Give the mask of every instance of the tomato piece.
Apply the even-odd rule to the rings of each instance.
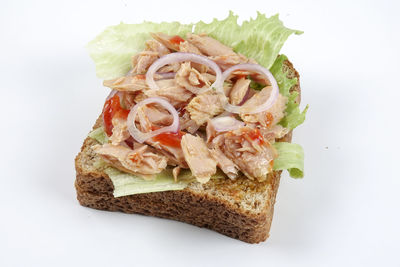
[[[235,75],[237,79],[238,80],[244,78],[248,78],[248,75],[242,74],[237,74]]]
[[[181,145],[182,136],[186,133],[180,131],[176,133],[170,132],[162,133],[152,138],[153,140],[158,142],[163,145],[171,147],[180,147]]]
[[[259,130],[257,129],[251,129],[253,130],[249,130],[244,133],[248,136],[247,137],[254,141],[256,141],[260,144],[264,143],[264,139]]]
[[[130,110],[124,109],[121,107],[121,109],[116,112],[114,116],[114,117],[124,119],[126,120],[129,114]]]
[[[124,109],[121,107],[120,100],[119,96],[116,93],[114,96],[106,101],[103,108],[103,120],[105,131],[108,136],[111,136],[113,127],[112,120],[115,117],[119,118],[126,119],[129,113],[129,110]]]
[[[182,137],[185,133],[186,132],[178,131],[177,133],[171,132],[167,132],[159,134],[151,138],[155,141],[160,143],[160,144],[172,147],[180,147],[181,145],[181,141]],[[161,128],[162,127],[156,126],[152,126],[152,129],[153,131]]]
[[[184,39],[177,35],[174,36],[169,39],[169,41],[170,43],[179,45],[180,43],[185,41]]]

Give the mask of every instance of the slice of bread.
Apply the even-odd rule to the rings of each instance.
[[[133,195],[115,198],[113,194],[113,184],[108,176],[95,162],[99,160],[99,156],[91,149],[97,142],[88,136],[75,160],[76,172],[75,186],[77,191],[77,198],[81,205],[97,209],[112,211],[120,211],[128,213],[136,213],[172,219],[211,229],[228,236],[250,243],[258,243],[264,241],[268,238],[272,220],[276,194],[279,186],[281,171],[272,172],[264,183],[241,177],[233,181],[229,179],[222,179],[210,180],[207,184],[191,183],[185,190],[159,192]],[[299,80],[299,75],[290,62],[285,60],[284,67],[288,72],[287,77],[292,78],[296,76]],[[280,141],[291,142],[291,132]],[[299,82],[290,89],[300,92]],[[99,117],[94,128],[101,126],[102,121]]]

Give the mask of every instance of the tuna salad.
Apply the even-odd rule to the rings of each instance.
[[[172,36],[162,33],[151,33],[152,39],[146,41],[144,50],[132,57],[132,69],[124,76],[110,80],[105,80],[103,85],[112,89],[105,102],[102,114],[104,130],[109,139],[107,143],[95,146],[95,152],[110,165],[124,172],[134,174],[148,180],[167,168],[173,168],[173,174],[176,180],[181,169],[189,169],[198,182],[205,183],[220,169],[230,180],[243,175],[252,180],[265,181],[269,172],[273,171],[274,161],[278,155],[273,143],[291,130],[278,124],[284,116],[288,98],[279,93],[278,84],[270,71],[260,65],[254,60],[236,52],[231,48],[205,34],[194,34],[190,33],[185,36]]]

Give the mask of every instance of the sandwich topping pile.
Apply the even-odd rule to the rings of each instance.
[[[211,179],[216,178],[233,180],[240,176],[257,181],[265,181],[270,173],[276,170],[288,169],[292,177],[298,178],[303,176],[303,151],[299,145],[278,141],[304,120],[306,111],[300,112],[298,105],[298,93],[290,89],[297,83],[296,78],[288,79],[283,64],[287,57],[278,54],[283,43],[290,34],[299,32],[285,28],[277,16],[267,18],[261,14],[254,20],[238,25],[236,16],[232,14],[223,21],[214,20],[211,24],[200,22],[195,25],[176,25],[172,23],[155,24],[147,22],[136,25],[121,24],[108,29],[89,44],[89,50],[95,62],[99,76],[106,78],[102,84],[112,90],[104,104],[102,115],[102,126],[91,132],[89,136],[100,142],[92,148],[101,157],[104,168],[114,183],[114,195],[119,196],[147,192],[183,189],[189,182],[207,183]]]

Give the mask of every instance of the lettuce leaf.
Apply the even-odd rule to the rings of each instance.
[[[278,84],[280,93],[284,96],[289,97],[290,93],[290,88],[298,83],[297,77],[293,78],[288,78],[287,75],[287,71],[284,71],[284,63],[287,59],[288,58],[284,55],[279,55],[276,59],[270,70],[276,80]]]
[[[287,105],[285,110],[286,114],[286,116],[278,123],[281,125],[286,128],[293,129],[295,128],[304,122],[306,114],[307,111],[309,106],[307,105],[301,113],[299,106],[295,101],[298,95],[298,92],[294,92],[290,94]]]
[[[171,168],[166,169],[160,173],[156,175],[155,179],[151,180],[145,180],[135,175],[122,172],[112,167],[107,167],[105,171],[112,181],[114,186],[114,191],[113,193],[114,197],[119,197],[128,195],[175,190],[181,190],[187,187],[190,182],[196,181],[190,170],[182,170],[178,177],[178,182],[175,182],[173,177]],[[218,179],[225,178],[225,175],[220,170],[210,178],[212,179]]]
[[[277,15],[267,18],[264,14],[258,13],[256,19],[251,19],[248,21],[244,21],[242,25],[237,24],[238,16],[230,12],[228,17],[223,20],[214,19],[212,22],[208,24],[201,21],[195,24],[182,24],[177,22],[165,23],[167,22],[160,23],[144,22],[140,24],[121,24],[109,27],[88,44],[87,48],[91,57],[95,63],[97,76],[104,79],[109,79],[124,75],[128,72],[131,67],[131,57],[144,49],[146,39],[151,39],[150,32],[161,32],[171,35],[179,35],[184,38],[188,32],[192,32],[193,25],[195,34],[204,32],[215,38],[225,44],[232,47],[235,51],[255,60],[260,64],[267,68],[271,67],[284,43],[291,34],[301,34],[302,32],[284,27],[282,23]]]
[[[172,174],[172,169],[167,169],[160,173],[156,175],[155,179],[151,180],[145,180],[135,175],[122,172],[114,168],[110,167],[105,169],[105,173],[109,176],[113,183],[114,187],[114,191],[113,193],[114,197],[119,197],[129,195],[145,193],[165,191],[176,190],[181,190],[185,188],[194,179],[181,179],[177,182],[174,181]]]
[[[304,154],[303,150],[301,146],[297,144],[284,142],[277,142],[273,144],[278,153],[278,158],[275,159],[274,164],[274,170],[287,170],[292,178],[302,178],[304,174]]]
[[[308,104],[302,112],[300,111],[299,104],[295,102],[298,96],[298,92],[294,92],[290,93],[290,88],[295,85],[296,85],[298,81],[296,77],[294,78],[287,78],[287,71],[285,71],[283,63],[288,58],[284,55],[280,55],[275,61],[273,65],[270,70],[273,75],[277,81],[279,87],[280,93],[284,96],[288,97],[288,103],[285,110],[286,116],[278,123],[286,128],[293,129],[295,128],[304,122],[306,113],[308,109]]]
[[[259,64],[269,69],[272,65],[277,57],[284,43],[291,34],[301,34],[304,32],[287,28],[286,28],[280,20],[278,14],[268,18],[263,14],[257,11],[257,17],[248,21],[244,21],[242,25],[237,24],[238,16],[234,15],[232,11],[230,11],[229,16],[223,20],[214,19],[211,23],[208,24],[201,21],[195,24],[195,33],[206,33],[210,36],[218,40],[224,44],[233,48],[235,52],[243,54],[247,57],[255,59]]]
[[[100,34],[87,45],[87,49],[96,66],[96,73],[98,77],[105,79],[110,79],[125,75],[131,68],[131,57],[142,51],[145,47],[145,42],[151,38],[150,33],[153,32],[162,32],[171,35],[179,35],[184,36],[192,30],[193,24],[181,24],[177,22],[164,22],[160,23],[146,22],[139,24],[127,24],[121,23],[118,25],[108,27],[105,31]]]
[[[88,136],[102,144],[104,144],[108,142],[108,137],[104,130],[104,129],[101,125],[101,127],[95,129],[91,131],[88,135]]]

